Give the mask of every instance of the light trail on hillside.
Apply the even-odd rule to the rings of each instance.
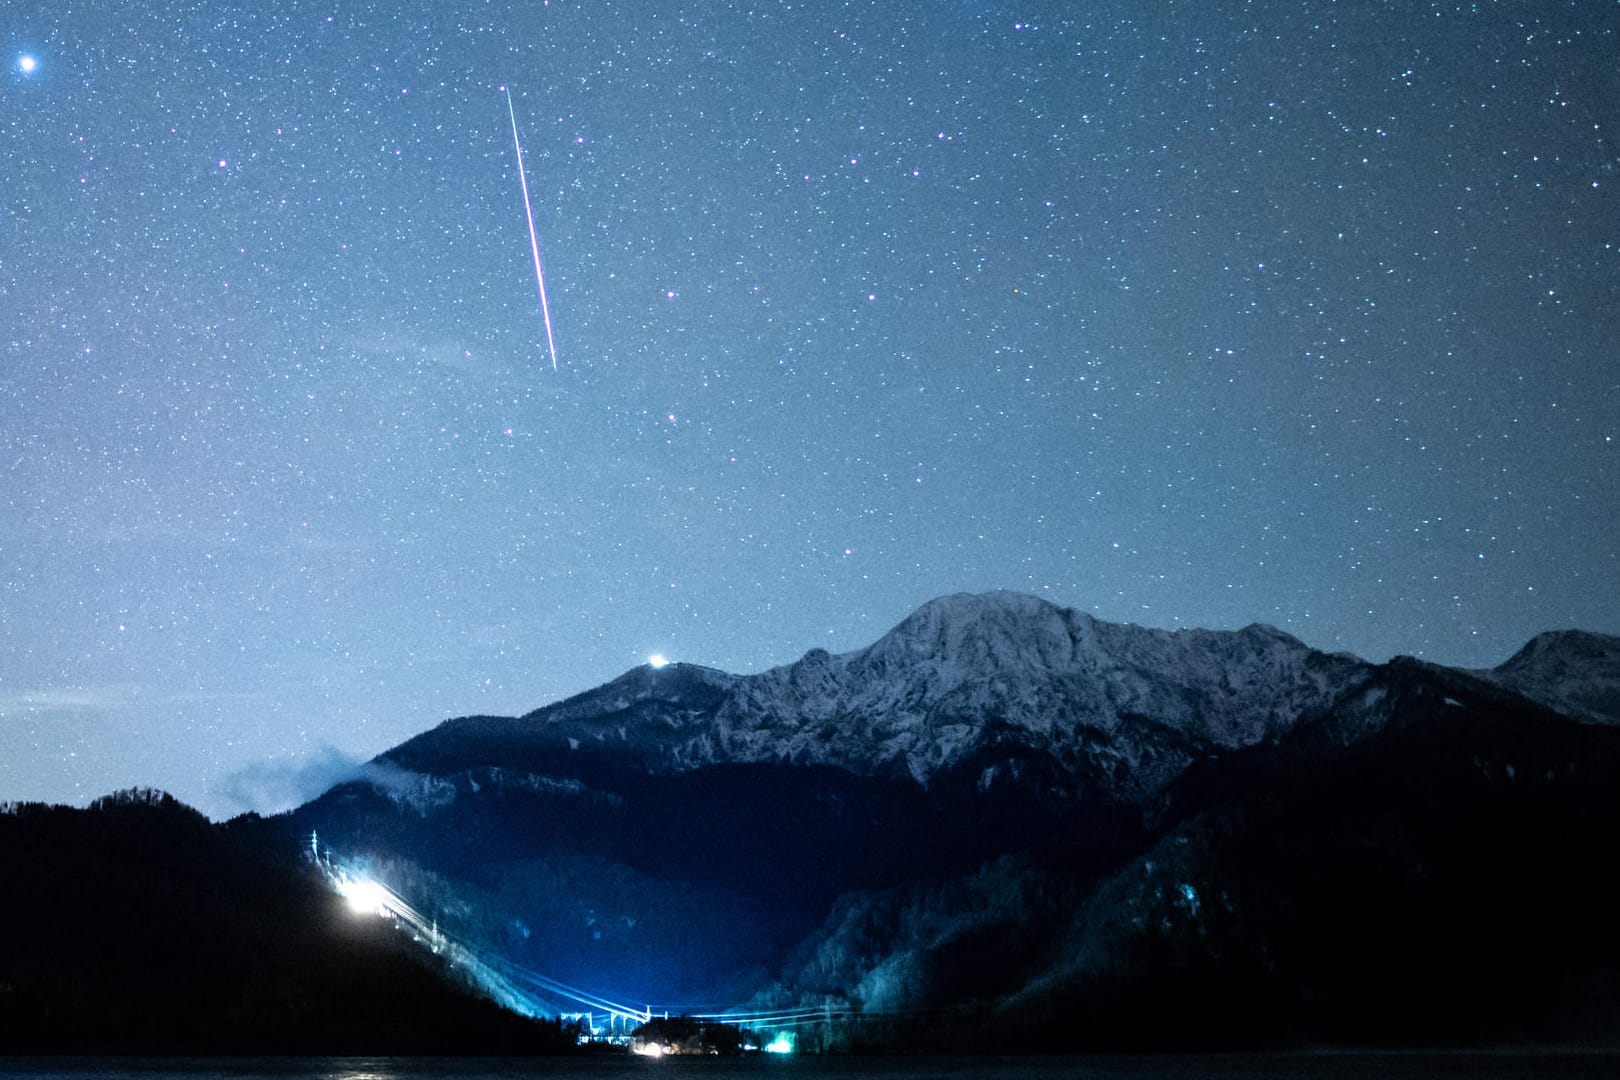
[[[386,918],[425,947],[465,973],[488,997],[523,1016],[583,1018],[595,1036],[594,1012],[606,1013],[610,1029],[614,1024],[644,1024],[657,1017],[685,1016],[697,1021],[753,1029],[790,1030],[822,1024],[943,1018],[982,1009],[982,1003],[963,1003],[935,1006],[873,1008],[848,1004],[821,1003],[758,1009],[662,1006],[617,1001],[544,974],[501,956],[488,956],[445,930],[394,890],[321,844],[312,834],[309,854],[332,888],[347,901],[354,912]],[[566,1003],[575,1009],[547,1008],[547,1003]]]
[[[466,942],[445,931],[393,889],[319,843],[317,836],[311,835],[310,855],[332,888],[345,899],[356,913],[388,918],[418,942],[463,971],[492,999],[520,1014],[531,1017],[555,1017],[567,1010],[546,1008],[532,990],[542,991],[545,998],[606,1012],[615,1017],[633,1019],[643,1024],[654,1016],[649,1006],[620,1003],[568,984],[501,957],[488,957]]]

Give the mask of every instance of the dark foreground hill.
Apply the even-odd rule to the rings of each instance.
[[[0,813],[0,866],[7,868],[0,896],[0,1054],[62,1053],[305,1054],[529,1053],[560,1049],[565,1041],[557,1025],[521,1019],[472,994],[379,919],[355,917],[309,870],[248,838],[245,828],[216,825],[164,795],[136,791],[104,799],[88,810],[22,804]]]

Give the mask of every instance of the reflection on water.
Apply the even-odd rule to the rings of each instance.
[[[396,1058],[278,1059],[0,1059],[0,1080],[401,1080],[1464,1080],[1540,1080],[1545,1077],[1591,1080],[1620,1076],[1620,1054],[1361,1054],[1193,1055],[1182,1057],[795,1057],[651,1059],[627,1056],[550,1059],[428,1059]]]

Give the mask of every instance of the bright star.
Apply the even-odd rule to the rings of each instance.
[[[31,55],[25,54],[18,59],[17,64],[18,69],[24,74],[31,74],[37,69],[38,63],[35,57]]]

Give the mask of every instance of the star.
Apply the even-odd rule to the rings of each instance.
[[[113,64],[79,50],[107,33],[96,5],[53,4],[49,21],[12,34],[1,173],[28,220],[0,262],[0,478],[8,513],[0,579],[0,712],[33,694],[40,736],[0,722],[0,803],[160,785],[214,815],[283,809],[252,794],[255,763],[332,750],[363,761],[468,708],[518,715],[612,679],[653,653],[731,671],[766,671],[821,643],[853,651],[942,591],[1033,590],[1102,619],[1225,628],[1269,621],[1321,648],[1489,667],[1554,626],[1620,632],[1615,576],[1620,398],[1604,380],[1605,290],[1620,244],[1608,240],[1605,130],[1553,120],[1543,89],[1604,62],[1605,5],[1562,5],[1570,42],[1503,40],[1481,19],[1442,26],[1416,4],[1317,30],[1311,2],[1268,5],[1262,51],[1251,19],[1211,11],[1207,55],[1168,10],[1105,29],[1059,10],[1039,26],[918,16],[904,0],[875,0],[860,49],[824,50],[822,15],[783,4],[669,25],[588,5],[558,5],[548,35],[466,34],[450,5],[423,5],[413,21],[220,19],[205,0],[178,0],[161,26],[120,39]],[[226,112],[207,66],[169,64],[175,48],[233,57]],[[540,248],[563,373],[552,377],[533,253]],[[534,104],[517,115],[487,81],[511,71]],[[1485,80],[1457,61],[1475,50],[1513,56]],[[1387,73],[1337,59],[1363,53],[1407,58]],[[360,73],[323,57],[397,57]],[[658,117],[632,136],[616,126],[634,111]],[[939,63],[899,64],[922,38]],[[1494,130],[1535,134],[1481,151]]]

